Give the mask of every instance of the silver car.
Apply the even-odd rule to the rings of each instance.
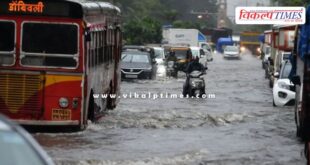
[[[0,114],[0,164],[3,165],[54,165],[53,161],[32,137],[29,133],[28,133],[22,128],[16,124],[8,120]]]
[[[239,59],[240,57],[240,51],[238,46],[229,46],[231,45],[227,46],[224,48],[224,52],[223,55],[224,53],[224,58],[234,58]]]

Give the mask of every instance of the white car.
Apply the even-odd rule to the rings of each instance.
[[[294,85],[288,78],[289,75],[292,67],[291,63],[288,61],[284,61],[281,68],[280,73],[276,72],[274,76],[279,79],[276,79],[273,88],[273,105],[275,106],[279,106],[294,105],[295,101],[295,92]]]
[[[164,76],[165,76],[166,71],[165,64],[165,55],[164,48],[160,47],[153,47],[155,56],[155,58],[157,65],[157,74],[156,72],[157,76],[163,77]]]
[[[0,164],[3,165],[54,165],[54,162],[52,160],[43,149],[35,140],[32,136],[16,123],[10,121],[5,117],[0,114],[0,154]]]
[[[198,57],[199,58],[199,62],[204,66],[207,66],[207,58],[203,49],[199,47],[190,47],[192,55],[193,59],[194,58]]]
[[[153,47],[155,55],[155,59],[157,63],[157,64],[161,64],[164,63],[165,57],[164,48],[160,47]]]
[[[201,47],[205,53],[206,59],[208,62],[213,61],[213,55],[211,46],[208,44],[206,43],[201,46]]]
[[[233,46],[229,45],[225,47],[224,50],[223,54],[224,58],[234,58],[239,59],[240,57],[240,51],[238,46]]]

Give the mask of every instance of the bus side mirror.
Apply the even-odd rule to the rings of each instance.
[[[90,29],[86,29],[85,34],[85,38],[86,42],[90,42],[91,40],[91,36],[89,30]]]
[[[300,76],[296,75],[294,76],[293,76],[291,80],[294,85],[301,85]]]

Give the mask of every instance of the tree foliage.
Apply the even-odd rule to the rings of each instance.
[[[178,28],[195,28],[200,29],[208,26],[211,27],[215,27],[216,23],[216,18],[212,15],[205,15],[203,19],[198,19],[196,14],[192,14],[193,11],[198,12],[202,12],[217,13],[217,0],[111,0],[111,2],[120,7],[122,11],[123,20],[124,24],[124,38],[127,44],[159,43],[160,43],[162,34],[161,30],[163,25],[171,25]]]
[[[278,3],[280,7],[281,6],[303,6],[309,4],[309,1],[307,0],[273,0],[274,3]]]
[[[154,43],[160,43],[161,39],[161,23],[158,21],[150,17],[145,17],[141,19],[134,19],[124,24],[124,36],[126,40],[126,44],[135,44]]]

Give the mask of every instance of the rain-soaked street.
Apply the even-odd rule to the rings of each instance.
[[[207,84],[206,92],[217,97],[210,99],[135,99],[123,98],[116,109],[112,111],[97,124],[91,124],[84,132],[51,134],[37,133],[35,137],[57,163],[63,165],[104,165],[117,164],[126,165],[130,164],[169,165],[191,164],[208,165],[247,165],[251,164],[258,165],[303,165],[306,161],[303,154],[303,144],[295,137],[295,127],[293,111],[293,107],[282,108],[272,107],[272,92],[268,85],[268,81],[264,77],[264,72],[261,68],[261,61],[251,55],[243,55],[241,60],[226,60],[217,54],[214,61],[209,64],[209,69],[205,77]],[[123,94],[136,92],[143,93],[167,93],[182,94],[182,85],[185,80],[185,75],[180,75],[178,79],[159,77],[155,80],[122,81],[121,90]]]

